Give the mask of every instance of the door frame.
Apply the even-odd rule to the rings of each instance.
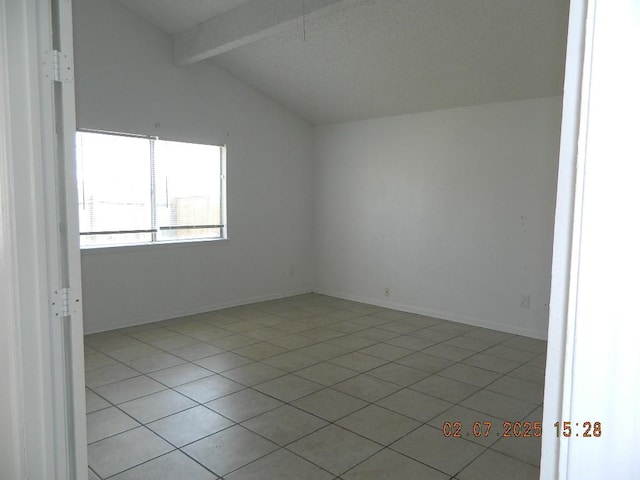
[[[572,343],[575,332],[575,288],[579,256],[576,243],[579,228],[581,204],[577,173],[580,152],[584,150],[580,144],[580,130],[584,131],[585,98],[583,92],[588,81],[583,75],[592,33],[587,24],[588,11],[590,0],[571,0],[567,38],[562,118],[555,215],[553,252],[545,381],[543,424],[549,434],[555,422],[565,417],[571,396]],[[568,443],[548,434],[542,438],[541,478],[560,479],[568,461]],[[593,21],[592,11],[589,20]]]
[[[640,65],[637,60],[640,49],[640,3],[636,0],[572,0],[570,12],[554,244],[543,428],[541,478],[556,479],[640,478],[640,461],[635,440],[640,424],[637,407],[640,403],[640,358],[637,351],[640,326],[637,303],[640,265],[640,231],[638,209],[640,202],[640,123],[637,118],[640,107]],[[598,422],[598,435],[591,429]]]
[[[63,480],[87,478],[87,457],[80,263],[74,181],[73,138],[75,131],[75,114],[72,57],[71,0],[0,0],[0,113],[3,117],[0,136],[0,193],[2,197],[0,276],[2,291],[0,326],[7,334],[0,343],[9,368],[0,370],[7,393],[0,398],[8,408],[0,408],[0,424],[8,426],[2,449],[3,469],[8,466],[9,478],[34,478]],[[52,52],[55,48],[67,55],[67,81],[56,81]],[[66,310],[60,308],[60,293],[68,287],[73,308]]]

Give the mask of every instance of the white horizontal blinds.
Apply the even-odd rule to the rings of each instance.
[[[76,139],[78,191],[81,240],[81,246],[138,243],[151,241],[153,228],[151,216],[151,198],[149,194],[150,178],[150,141],[146,138],[89,132],[78,132]]]
[[[163,241],[205,238],[221,238],[223,233],[221,190],[222,147],[216,146],[178,142],[154,140],[155,155],[157,239]]]
[[[163,141],[147,137],[84,131],[76,134],[81,246],[128,244],[223,237],[223,147],[179,142]]]

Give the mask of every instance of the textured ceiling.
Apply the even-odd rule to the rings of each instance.
[[[121,4],[167,33],[175,34],[192,27],[205,20],[219,15],[239,6],[249,0],[118,0]]]
[[[313,124],[321,124],[495,102],[560,95],[562,88],[568,9],[568,0],[364,0],[343,2],[345,7],[307,18],[303,35],[303,21],[297,22],[286,30],[232,50],[210,60],[295,112]],[[159,4],[172,4],[167,0],[120,0],[152,22],[172,34],[194,24],[196,14],[202,15],[201,22],[216,9],[224,9],[243,0],[199,1],[180,1],[180,8],[159,8],[152,16],[141,12]]]

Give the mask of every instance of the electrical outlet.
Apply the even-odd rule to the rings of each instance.
[[[391,294],[390,288],[388,287],[386,287],[384,291],[384,295],[387,297],[389,297]]]
[[[530,295],[521,295],[520,301],[520,305],[521,307],[526,309],[530,308]]]

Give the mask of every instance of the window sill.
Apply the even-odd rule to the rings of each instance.
[[[229,238],[219,238],[215,239],[200,239],[176,241],[158,242],[150,243],[130,244],[103,246],[89,246],[81,247],[81,255],[91,255],[114,254],[133,252],[138,252],[150,250],[184,248],[194,248],[208,246],[214,243],[226,242]]]

